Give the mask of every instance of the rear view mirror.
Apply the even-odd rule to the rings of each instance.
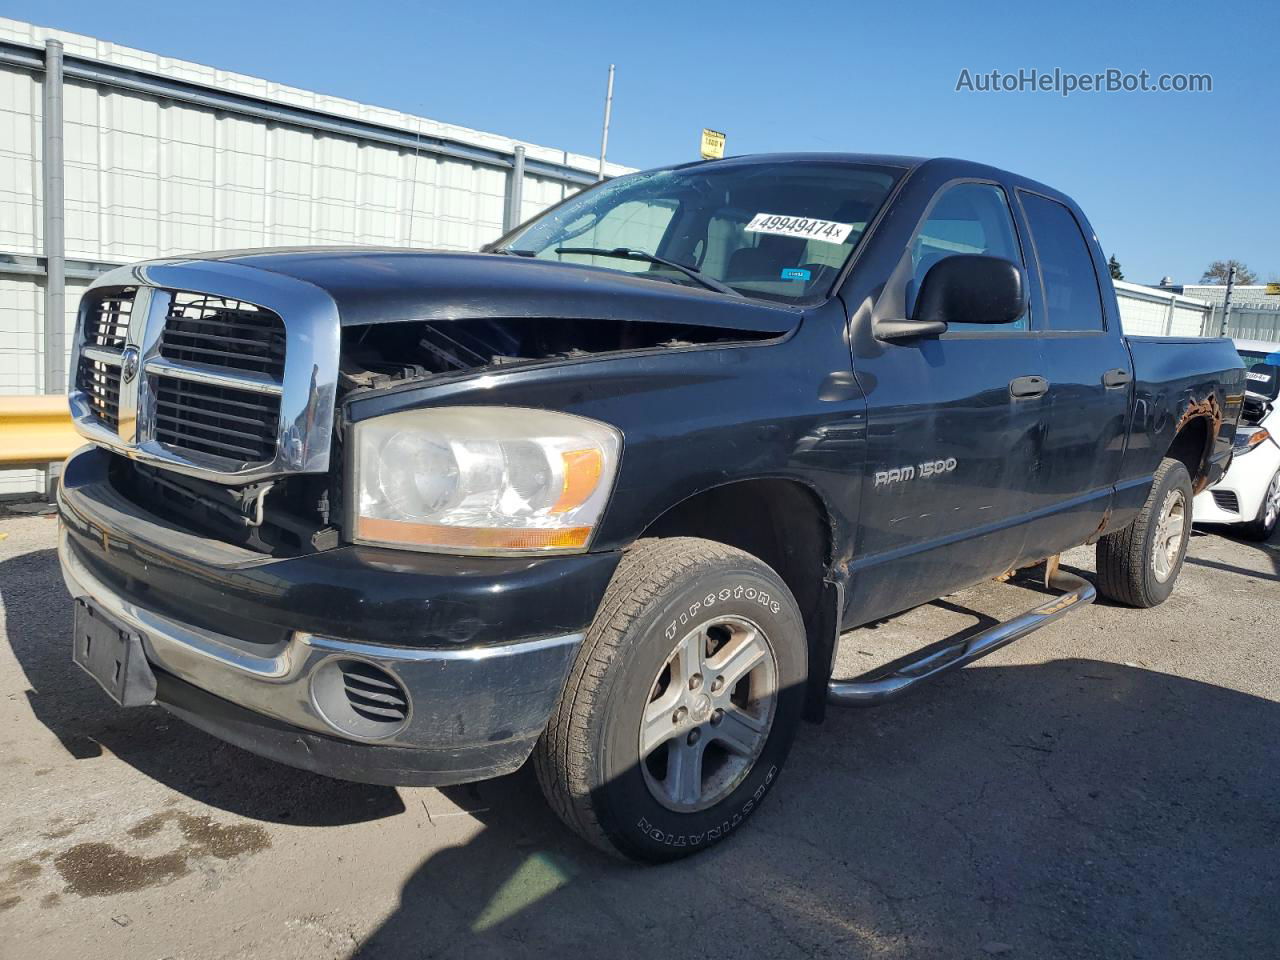
[[[1246,370],[1246,391],[1270,401],[1275,401],[1280,395],[1280,367],[1269,363],[1257,363]]]
[[[1021,267],[1003,258],[985,255],[959,254],[941,259],[928,270],[921,285],[912,320],[925,323],[961,323],[1002,324],[1014,322],[1024,314],[1028,305],[1027,281]]]

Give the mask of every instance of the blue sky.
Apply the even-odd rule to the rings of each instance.
[[[1088,212],[1107,252],[1116,254],[1130,280],[1195,282],[1210,259],[1238,257],[1265,279],[1280,279],[1280,75],[1277,71],[1280,6],[1269,2],[1238,4],[1071,2],[869,4],[847,0],[783,3],[712,0],[626,4],[571,2],[306,2],[221,0],[196,6],[117,0],[0,0],[0,14],[303,87],[587,154],[597,154],[606,66],[618,64],[609,159],[642,167],[695,158],[703,125],[727,132],[730,154],[776,150],[844,150],[967,157],[1015,170],[1070,192]],[[1056,68],[1082,74],[1106,70],[1212,74],[1213,93],[956,93],[959,73]]]

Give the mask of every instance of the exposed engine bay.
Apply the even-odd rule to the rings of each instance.
[[[353,392],[377,390],[442,375],[550,360],[575,361],[605,354],[652,350],[658,351],[773,339],[777,334],[692,325],[627,321],[519,318],[496,320],[418,321],[344,327],[339,371],[338,402]],[[339,545],[343,495],[341,469],[318,475],[298,475],[232,487],[141,464],[119,456],[112,480],[122,493],[172,521],[216,539],[268,555],[292,556],[331,549]],[[342,461],[342,437],[333,437],[334,464]]]
[[[406,322],[347,327],[343,330],[340,391],[385,387],[395,383],[429,378],[434,375],[552,359],[575,360],[606,353],[684,348],[701,345],[771,339],[775,334],[691,325],[613,320],[587,320],[515,318],[511,319]]]

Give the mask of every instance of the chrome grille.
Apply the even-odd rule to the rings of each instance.
[[[85,394],[94,417],[100,422],[114,429],[119,428],[120,369],[119,365],[114,365],[82,356],[78,366],[76,387]]]
[[[91,305],[85,316],[84,343],[119,350],[125,346],[136,289],[128,288],[104,296]]]
[[[275,453],[279,413],[279,396],[189,381],[162,375],[156,378],[154,428],[156,440],[170,449],[192,451],[249,462],[269,461]]]
[[[179,372],[162,364],[153,368],[155,404],[154,423],[155,439],[166,448],[183,453],[193,452],[253,463],[267,462],[275,457],[281,396],[255,389],[265,382],[279,383],[283,379],[286,337],[283,321],[275,313],[238,300],[195,293],[176,292],[171,295],[158,350],[163,359],[196,372],[213,370],[236,379],[245,378],[244,389],[235,384],[202,382],[174,374]]]
[[[86,439],[143,463],[219,483],[248,483],[298,473],[318,474],[329,470],[339,361],[341,324],[333,298],[319,287],[269,271],[214,259],[155,261],[115,269],[98,280],[84,296],[73,350],[68,398],[75,427]]]
[[[174,293],[166,319],[161,346],[161,356],[180,362],[199,363],[225,369],[250,371],[279,379],[284,375],[285,327],[280,317],[256,306],[236,300],[192,293]]]
[[[104,291],[85,305],[82,336],[75,373],[75,388],[84,393],[91,414],[97,421],[113,430],[118,429],[121,385],[120,355],[126,343],[136,291],[135,287]]]

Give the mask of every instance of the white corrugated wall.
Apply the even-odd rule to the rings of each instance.
[[[67,77],[64,100],[67,329],[90,276],[74,263],[115,264],[194,251],[285,245],[330,244],[408,245],[470,251],[501,234],[510,172],[500,166],[314,129],[306,129]],[[41,73],[0,62],[0,395],[43,392],[43,278],[19,273],[12,262],[42,255],[41,168]],[[0,18],[0,40],[42,49],[47,38],[60,39],[68,54],[247,96],[509,155],[519,141],[127,48],[91,38]],[[551,177],[526,173],[519,219],[531,216],[581,187]],[[596,172],[597,159],[524,143],[527,158],[586,175]],[[0,495],[39,490],[41,476],[35,471],[0,471]],[[629,169],[611,164],[606,171],[613,176]]]
[[[1210,308],[1207,302],[1123,281],[1114,281],[1123,330],[1126,334],[1161,336],[1200,336]]]

